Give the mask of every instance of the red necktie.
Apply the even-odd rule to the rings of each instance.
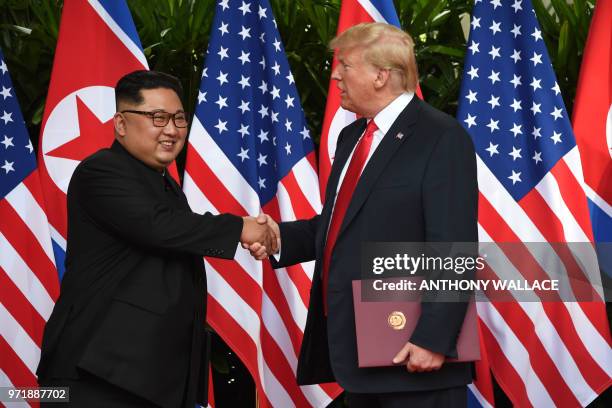
[[[350,203],[353,193],[366,162],[372,143],[374,133],[378,128],[374,122],[374,120],[370,120],[365,132],[355,149],[337,196],[330,223],[323,258],[322,280],[324,312],[327,316],[327,296],[329,269],[332,252],[335,244],[347,209]]]

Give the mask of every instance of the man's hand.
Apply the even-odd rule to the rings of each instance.
[[[253,256],[260,260],[266,258],[268,252],[273,253],[278,252],[280,240],[279,233],[269,226],[264,216],[260,215],[257,219],[253,217],[243,217],[243,227],[240,239],[243,247],[249,248],[251,252]],[[251,250],[251,246],[255,248],[255,252]]]
[[[408,342],[393,359],[393,363],[396,364],[405,363],[406,367],[409,372],[425,372],[438,370],[444,362],[445,358],[443,354],[436,353],[423,348],[409,342]]]
[[[275,247],[274,245],[270,248],[263,245],[259,242],[251,243],[253,244],[243,243],[242,245],[244,248],[249,250],[252,256],[259,260],[264,259],[268,257],[272,254],[278,253],[281,244],[280,231],[278,224],[267,214],[261,213],[256,219],[257,223],[261,225],[265,225],[272,230],[276,238]]]

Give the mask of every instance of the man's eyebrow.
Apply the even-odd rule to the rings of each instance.
[[[156,113],[156,112],[160,112],[171,113],[164,109],[160,108],[155,109],[155,108],[151,110],[151,112]],[[181,108],[174,112],[175,113],[185,113],[185,110]]]

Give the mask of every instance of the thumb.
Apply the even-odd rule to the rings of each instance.
[[[256,220],[258,224],[262,225],[267,223],[267,218],[266,214],[262,212],[257,216]]]
[[[404,347],[400,350],[392,360],[394,364],[398,364],[404,362],[408,357],[409,356],[411,347],[410,343],[406,343]]]

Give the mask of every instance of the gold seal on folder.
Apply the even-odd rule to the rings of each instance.
[[[395,330],[402,330],[404,327],[406,322],[406,318],[404,314],[400,311],[394,311],[389,314],[388,319],[388,323],[391,328]]]

